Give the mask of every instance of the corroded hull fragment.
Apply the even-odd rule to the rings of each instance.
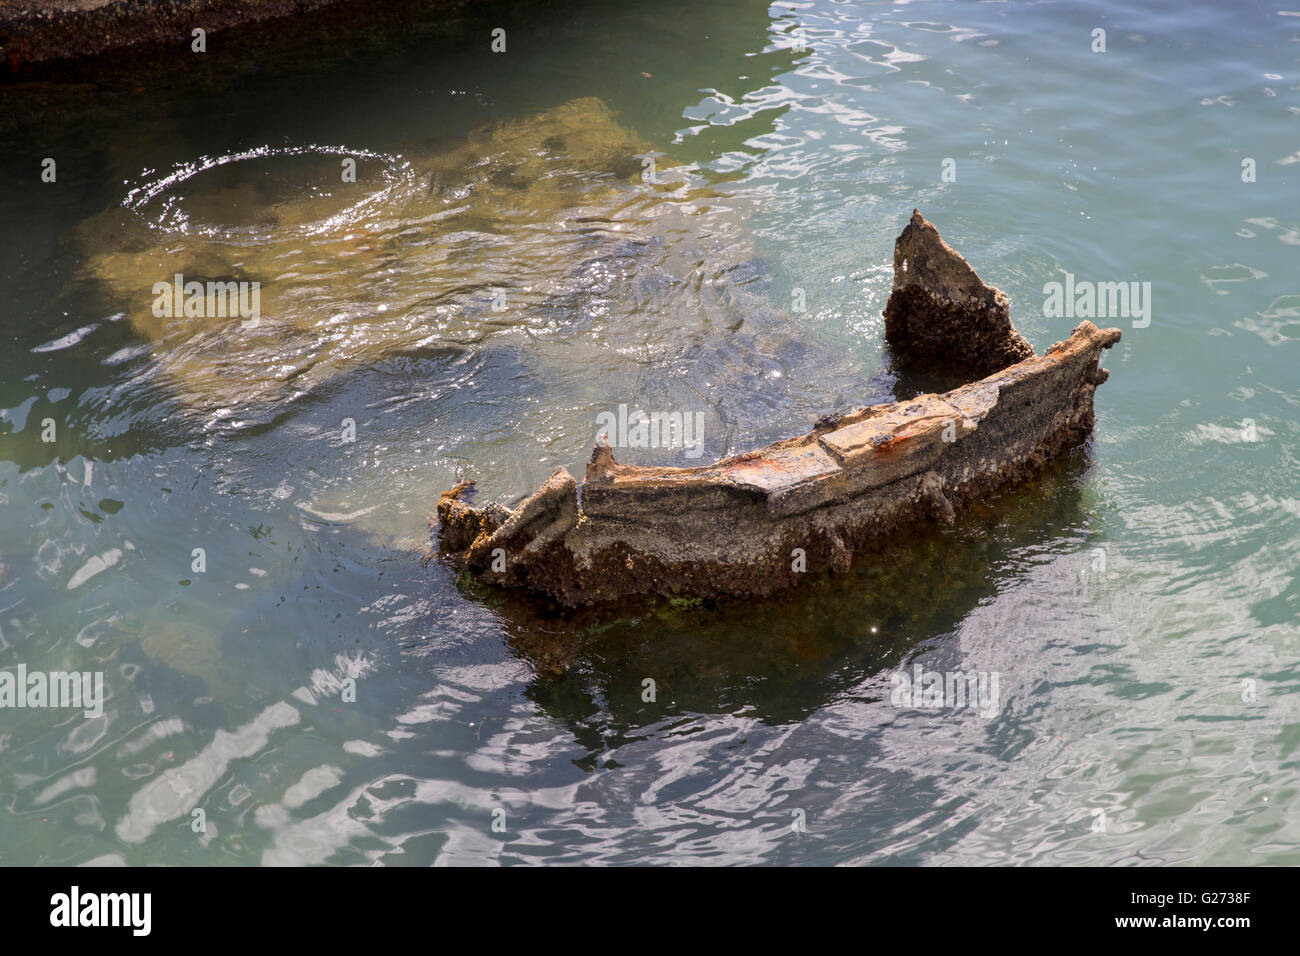
[[[1033,347],[1013,328],[1006,294],[982,281],[971,266],[941,238],[936,228],[914,210],[912,219],[895,243],[893,288],[884,312],[886,340],[897,359],[904,364],[932,360],[962,366],[977,374],[986,375],[1033,356]]]
[[[968,365],[987,364],[997,369],[985,377],[942,394],[927,394],[899,403],[871,406],[820,420],[811,433],[699,468],[636,467],[617,464],[608,446],[596,447],[581,485],[563,468],[512,512],[496,504],[477,509],[467,502],[473,484],[464,482],[442,496],[436,514],[444,557],[487,583],[536,590],[569,605],[600,603],[646,593],[699,597],[770,595],[826,570],[847,571],[857,551],[918,521],[952,522],[957,511],[983,494],[1027,479],[1048,460],[1092,432],[1094,390],[1108,375],[1099,365],[1100,353],[1120,339],[1119,329],[1103,330],[1086,321],[1040,356],[995,312],[973,318],[970,292],[954,295],[951,281],[928,282],[926,270],[913,268],[911,278],[894,286],[914,297],[908,322],[950,332],[955,351],[945,357],[937,345],[926,354]],[[979,301],[1005,307],[1003,294],[982,284],[960,257],[943,246],[993,298]],[[939,243],[938,233],[917,214],[908,229],[928,228]],[[966,280],[950,259],[943,267],[944,275]]]

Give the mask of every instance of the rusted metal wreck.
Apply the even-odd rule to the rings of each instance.
[[[1013,327],[1005,294],[982,282],[970,265],[943,241],[934,227],[916,211],[895,244],[893,288],[885,311],[886,339],[897,362],[941,362],[981,378],[952,390],[820,419],[810,433],[702,467],[637,467],[617,464],[608,446],[596,446],[581,485],[562,467],[513,511],[494,503],[478,509],[467,501],[474,483],[463,481],[440,497],[435,520],[444,559],[487,583],[542,592],[566,605],[594,604],[640,594],[704,597],[769,595],[825,570],[846,571],[858,550],[921,521],[952,522],[957,511],[985,494],[1025,481],[1051,458],[1091,434],[1094,422],[1094,391],[1109,375],[1098,365],[1101,352],[1120,340],[1121,332],[1084,322],[1040,356]]]

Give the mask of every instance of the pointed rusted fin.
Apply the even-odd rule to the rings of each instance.
[[[602,443],[595,446],[586,468],[586,481],[602,480],[617,468],[617,463],[613,456],[611,446]]]
[[[965,367],[982,377],[1035,355],[1034,350],[1012,325],[1007,297],[999,290],[984,283],[964,258],[944,242],[936,228],[915,209],[909,224],[895,242],[893,289],[884,312],[886,339],[896,359],[903,365],[918,360],[935,360]]]

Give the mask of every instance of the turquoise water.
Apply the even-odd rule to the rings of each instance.
[[[729,3],[574,4],[493,22],[411,18],[402,31],[327,48],[304,39],[271,61],[251,39],[191,68],[156,59],[122,63],[93,81],[0,86],[0,668],[104,673],[104,712],[0,709],[0,863],[132,865],[648,863],[1086,864],[1300,864],[1300,12],[1269,4]],[[421,564],[425,522],[439,494],[462,474],[478,478],[484,497],[513,501],[590,453],[597,413],[625,404],[705,412],[705,460],[803,430],[820,414],[890,395],[881,315],[891,280],[892,241],[917,206],[988,281],[1005,290],[1018,328],[1041,352],[1078,321],[1044,315],[1044,285],[1071,273],[1080,281],[1151,283],[1151,320],[1111,319],[1123,332],[1097,395],[1097,431],[1030,485],[776,602],[617,608],[602,615],[561,615],[462,583],[439,563]],[[617,115],[617,129],[593,106],[580,122],[600,144],[627,133],[650,146],[666,182],[657,191],[626,175],[608,192],[556,210],[543,189],[506,176],[459,197],[456,163],[472,130],[597,97]],[[239,262],[274,292],[294,336],[151,339],[148,290],[175,262]],[[892,703],[893,673],[923,670],[997,673],[1000,706],[994,716]],[[255,150],[262,158],[196,174],[166,192],[161,206],[123,210],[122,201],[179,168]],[[331,179],[336,156],[285,158],[303,146],[364,151],[357,190]],[[441,169],[448,202],[473,208],[448,227],[426,207],[427,170]],[[627,452],[627,460],[688,465],[679,452]],[[58,159],[58,182],[40,183],[40,159]],[[492,27],[508,29],[506,54],[488,50]],[[496,314],[486,303],[504,287],[512,306]],[[1106,52],[1092,52],[1094,28],[1106,30]]]

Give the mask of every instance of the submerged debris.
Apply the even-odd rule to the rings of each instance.
[[[703,209],[710,212],[709,259],[735,264],[716,224],[726,211],[710,190],[660,156],[653,183],[640,177],[654,146],[623,125],[603,101],[588,97],[476,129],[464,137],[403,158],[320,147],[254,150],[226,157],[205,157],[135,189],[126,202],[82,223],[68,235],[87,278],[148,344],[154,370],[187,408],[211,415],[228,409],[245,419],[255,407],[290,401],[343,374],[422,349],[476,345],[492,335],[570,343],[582,336],[585,304],[616,291],[622,262],[654,259],[639,275],[647,283],[657,267],[667,289],[689,282],[704,252],[689,247]],[[356,182],[340,181],[340,160],[356,157]],[[291,183],[280,194],[273,173]]]
[[[607,602],[638,593],[696,597],[769,595],[825,570],[846,571],[861,548],[918,521],[952,522],[958,509],[1000,487],[1023,482],[1060,451],[1086,437],[1094,427],[1093,395],[1108,373],[1098,365],[1101,352],[1120,339],[1121,332],[1084,322],[1042,357],[1013,329],[1005,295],[984,282],[917,212],[896,243],[894,288],[885,314],[891,345],[904,361],[921,357],[979,370],[985,377],[949,391],[819,419],[812,432],[701,468],[620,466],[607,445],[594,448],[582,486],[563,467],[512,512],[496,504],[476,509],[468,501],[472,483],[463,482],[441,496],[435,520],[445,559],[487,583],[542,592],[569,606]]]

